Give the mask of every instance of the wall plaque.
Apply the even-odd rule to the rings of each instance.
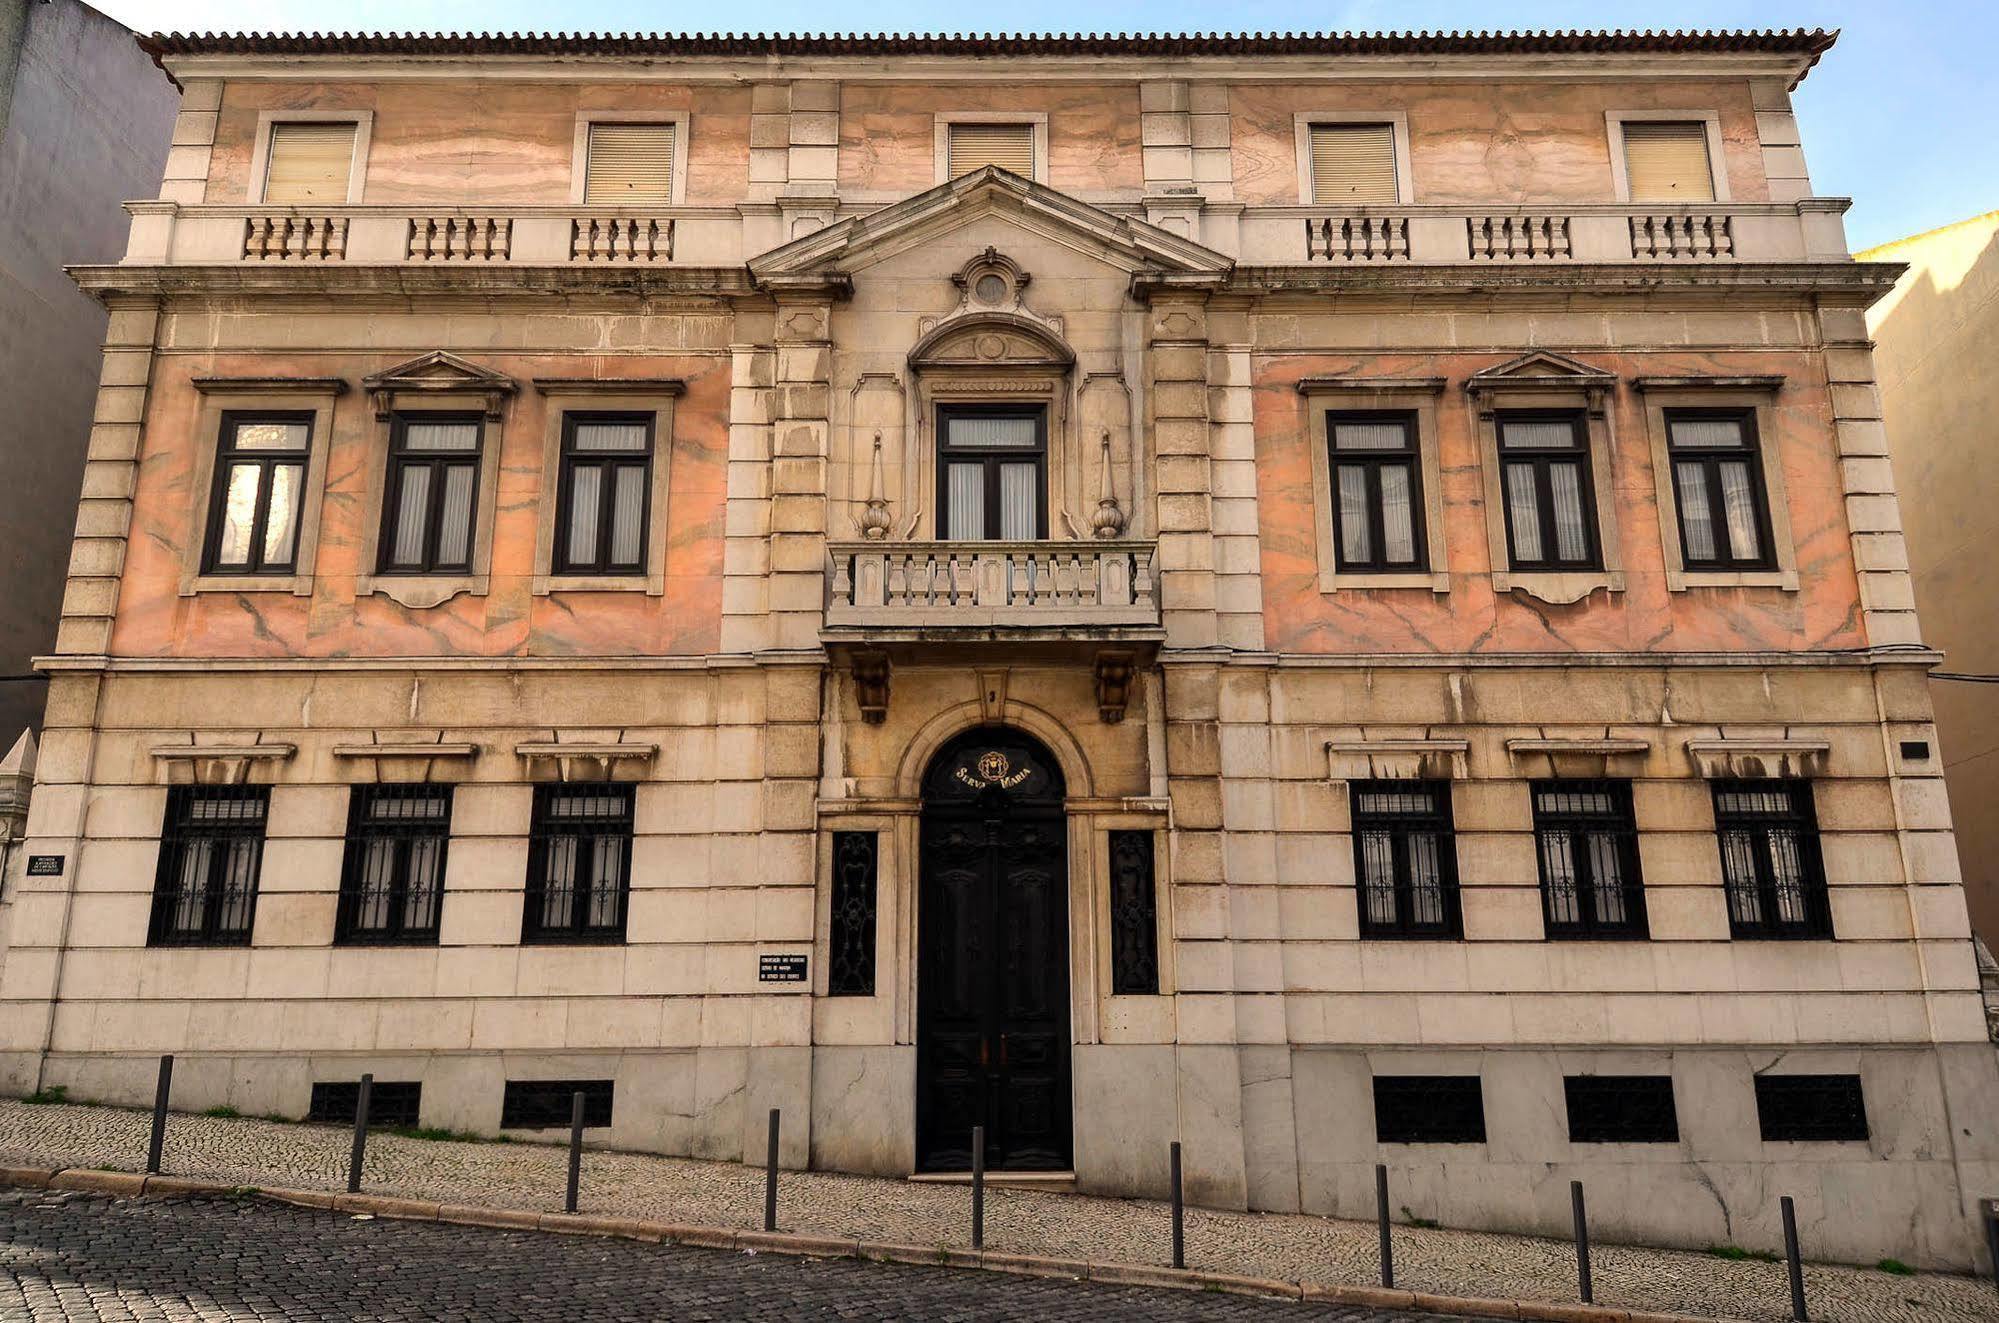
[[[763,983],[804,983],[807,978],[807,956],[803,954],[765,954],[759,956],[759,981]]]
[[[28,859],[26,873],[30,876],[62,876],[66,856],[58,855],[31,855]]]

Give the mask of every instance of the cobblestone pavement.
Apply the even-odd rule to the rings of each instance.
[[[370,1139],[364,1182],[370,1192],[480,1205],[545,1210],[560,1208],[567,1158],[560,1146],[433,1141],[379,1134]],[[1187,1254],[1190,1267],[1292,1280],[1369,1284],[1376,1280],[1374,1224],[1306,1216],[1188,1211]],[[1599,1304],[1781,1322],[1790,1316],[1783,1265],[1598,1243],[1592,1258]],[[350,1132],[333,1127],[174,1115],[163,1168],[170,1173],[237,1184],[344,1190]],[[591,1150],[584,1159],[581,1211],[735,1227],[761,1225],[762,1172],[743,1165]],[[1103,1261],[1164,1263],[1169,1225],[1165,1204],[1018,1190],[993,1190],[986,1209],[988,1249]],[[877,1178],[786,1172],[779,1187],[781,1228],[907,1243],[964,1245],[969,1238],[966,1190]],[[1567,1241],[1397,1226],[1395,1244],[1398,1287],[1470,1296],[1575,1300],[1573,1251]],[[1961,1323],[1999,1319],[1999,1299],[1989,1281],[1939,1274],[1906,1277],[1852,1267],[1806,1266],[1811,1316],[1822,1323]],[[95,1167],[132,1171],[143,1167],[150,1114],[113,1108],[29,1104],[0,1100],[0,1164]]]
[[[359,1218],[229,1198],[122,1200],[70,1192],[0,1191],[0,1318],[38,1322],[158,1320],[512,1320],[786,1320],[842,1319],[1015,1320],[1050,1323],[1150,1320],[1179,1323],[1447,1323],[1443,1316],[921,1267],[639,1244],[635,1242]]]

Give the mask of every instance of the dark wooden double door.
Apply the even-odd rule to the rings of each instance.
[[[917,1150],[920,1171],[964,1171],[972,1167],[972,1127],[985,1126],[986,1165],[992,1170],[1063,1171],[1072,1164],[1066,831],[1059,774],[1044,748],[1015,731],[984,727],[946,746],[927,781],[920,850]]]

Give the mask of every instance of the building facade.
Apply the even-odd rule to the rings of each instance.
[[[546,1127],[581,1087],[601,1142],[726,1160],[760,1154],[766,1108],[782,1107],[788,1165],[891,1174],[963,1170],[982,1124],[991,1165],[1110,1193],[1161,1194],[1175,1138],[1197,1203],[1364,1215],[1383,1161],[1406,1208],[1455,1226],[1558,1230],[1580,1176],[1605,1236],[1773,1246],[1779,1194],[1795,1195],[1815,1253],[1966,1266],[1980,1253],[1976,1198],[1999,1189],[1987,1041],[1864,321],[1896,269],[1849,258],[1837,200],[1812,195],[1787,96],[1831,38],[1781,33],[1677,36],[962,38],[163,37],[151,42],[186,94],[160,198],[136,205],[126,260],[76,272],[112,317],[26,849],[55,862],[13,880],[0,1019],[7,1082],[138,1102],[170,1050],[182,1105],[335,1116],[365,1070],[398,1114],[481,1133]]]
[[[1911,577],[1925,626],[1925,640],[1944,654],[1948,674],[1999,675],[1999,637],[1993,623],[1999,599],[1990,564],[1999,545],[1999,517],[1984,498],[1991,452],[1989,420],[1996,402],[1991,378],[1999,362],[1999,211],[1871,249],[1862,259],[1908,264],[1894,291],[1870,308],[1869,321],[1899,490],[1904,493]],[[1999,692],[1981,682],[1938,680],[1933,687],[1945,779],[1958,827],[1958,844],[1973,929],[1989,945],[1999,938],[1999,829],[1985,809],[1999,799]]]
[[[98,379],[98,352],[106,327],[106,310],[78,289],[63,270],[66,263],[116,261],[124,251],[129,219],[120,204],[156,193],[176,114],[177,92],[122,25],[77,0],[0,0],[0,397],[8,402],[0,416],[0,537],[0,676],[32,675],[30,662],[54,643],[74,523],[50,509],[67,503],[80,486]],[[0,680],[0,743],[12,747],[26,727],[39,721],[46,696],[40,683]]]

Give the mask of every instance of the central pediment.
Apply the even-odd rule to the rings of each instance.
[[[867,215],[850,218],[761,254],[747,264],[756,283],[772,286],[814,279],[829,280],[990,215],[1005,215],[1027,229],[1079,248],[1133,274],[1223,277],[1234,267],[1232,258],[1135,217],[1116,214],[991,165]]]

